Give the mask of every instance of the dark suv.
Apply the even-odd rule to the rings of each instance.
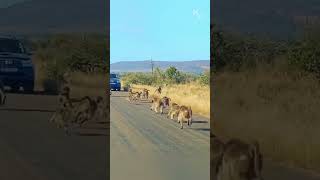
[[[118,75],[114,73],[110,73],[110,89],[113,90],[120,91],[121,89],[121,83]]]
[[[31,58],[31,54],[27,52],[25,47],[22,42],[22,41],[10,36],[0,36],[0,78],[5,86],[9,86],[13,91],[17,91],[22,87],[25,92],[33,92],[34,86],[34,69],[33,64]]]

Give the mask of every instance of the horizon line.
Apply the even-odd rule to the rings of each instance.
[[[153,62],[184,62],[199,61],[210,61],[210,59],[204,59],[188,60],[156,60],[152,59]],[[149,60],[122,60],[114,62],[111,62],[111,60],[110,60],[110,64],[121,62],[138,62],[151,61],[151,59],[147,59]]]

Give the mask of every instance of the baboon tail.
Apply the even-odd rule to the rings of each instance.
[[[192,116],[192,110],[190,105],[188,108],[188,110],[190,114],[190,119]]]
[[[251,146],[251,150],[253,162],[254,173],[255,177],[259,178],[257,179],[262,179],[261,175],[262,165],[263,161],[262,163],[262,155],[260,153],[259,143],[256,141],[254,142],[249,146]]]

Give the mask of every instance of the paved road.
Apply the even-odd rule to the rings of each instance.
[[[111,142],[111,180],[123,180],[127,179],[134,180],[148,179],[157,180],[176,180],[180,179],[187,180],[209,180],[210,176],[209,155],[210,149],[209,124],[207,119],[195,115],[194,122],[191,128],[187,127],[181,131],[179,124],[173,121],[168,119],[163,115],[157,114],[149,109],[150,103],[143,102],[137,103],[131,103],[126,100],[126,92],[113,92],[110,100],[111,134],[110,138]]]
[[[56,127],[48,122],[51,115],[57,104],[55,96],[9,94],[7,98],[7,104],[0,108],[0,167],[1,171],[0,176],[0,180],[90,180],[103,180],[107,179],[106,169],[109,162],[107,154],[108,150],[107,143],[107,123],[88,124],[85,128],[76,130],[73,135],[69,137],[64,135],[63,130]]]
[[[149,110],[150,104],[145,102],[135,103],[131,103],[126,100],[127,93],[123,92],[113,92],[110,100],[111,124],[111,180],[118,180],[128,179],[133,180],[148,179],[159,180],[175,180],[179,179],[188,180],[192,180],[196,179],[203,180],[209,180],[209,124],[206,119],[195,115],[194,119],[196,121],[191,128],[179,129],[179,124],[167,119],[164,115],[156,114]],[[308,172],[282,166],[266,159],[264,163],[263,176],[265,180],[320,180],[320,177]]]

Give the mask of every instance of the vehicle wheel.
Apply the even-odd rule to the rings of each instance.
[[[26,85],[23,87],[24,91],[24,92],[29,93],[33,93],[34,91],[34,86],[31,82],[31,84]]]
[[[15,86],[11,86],[13,87],[9,87],[12,89],[10,91],[15,93],[19,92],[19,87]]]

